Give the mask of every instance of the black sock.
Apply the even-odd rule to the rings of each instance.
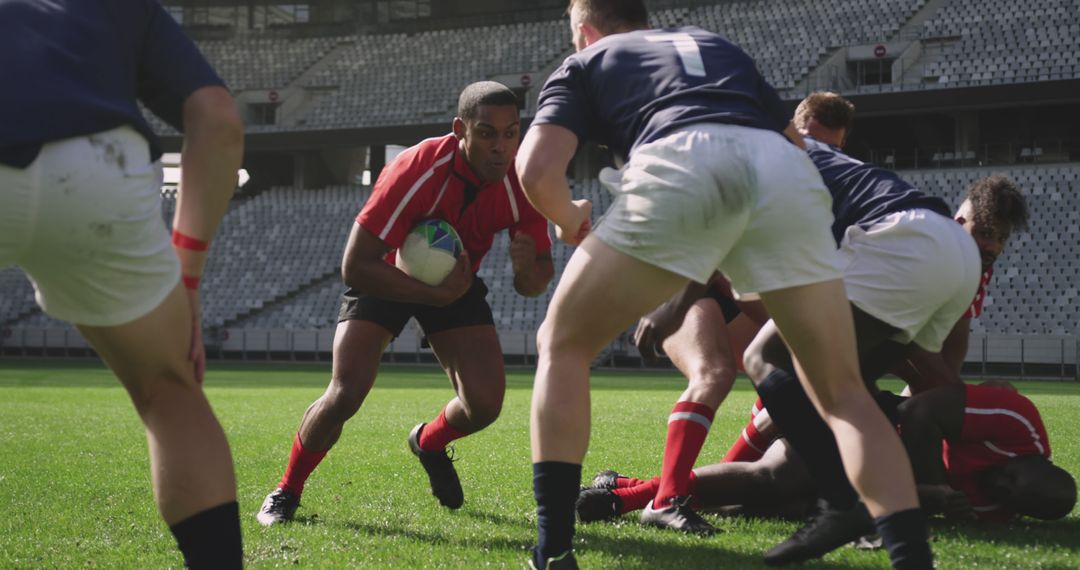
[[[238,503],[233,501],[200,512],[170,527],[173,534],[184,557],[186,567],[195,569],[212,568],[242,568],[243,556]]]
[[[770,416],[790,445],[801,457],[814,479],[821,497],[834,509],[847,510],[855,506],[859,499],[858,495],[847,478],[833,433],[818,413],[794,374],[777,368],[756,388]]]
[[[924,570],[933,568],[933,559],[928,540],[928,535],[925,516],[919,507],[897,512],[875,519],[875,525],[889,553],[893,568],[899,570]]]
[[[570,549],[574,529],[575,503],[577,499],[581,477],[581,465],[554,461],[546,461],[533,464],[533,475],[534,494],[537,505],[538,533],[537,555],[544,559],[535,561],[542,564],[547,558],[557,556]]]

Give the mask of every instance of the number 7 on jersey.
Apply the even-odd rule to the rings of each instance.
[[[696,77],[705,77],[706,75],[704,64],[699,48],[693,37],[686,33],[663,33],[659,34],[653,34],[645,36],[648,41],[653,42],[672,42],[678,54],[684,69],[688,75]]]

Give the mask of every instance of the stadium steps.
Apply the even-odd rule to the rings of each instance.
[[[895,37],[901,39],[915,40],[922,36],[923,29],[925,22],[929,21],[936,16],[940,9],[950,1],[948,0],[928,0],[922,7],[911,16],[908,20],[898,31]]]
[[[341,282],[341,269],[339,267],[306,281],[300,286],[288,292],[263,302],[261,307],[247,310],[238,314],[233,318],[225,320],[223,324],[218,328],[222,329],[243,327],[245,323],[260,314],[287,305],[298,297],[311,290],[320,288],[332,282]]]
[[[329,90],[325,88],[319,89],[313,89],[305,87],[309,81],[336,62],[355,46],[355,40],[351,41],[342,41],[317,61],[305,70],[288,85],[286,89],[293,90],[303,93],[303,101],[291,109],[277,120],[280,126],[296,126],[302,124],[301,121]]]

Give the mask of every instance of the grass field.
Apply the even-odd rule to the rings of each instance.
[[[443,375],[436,369],[386,368],[361,412],[349,423],[341,440],[309,480],[297,523],[269,529],[258,526],[253,514],[281,476],[301,413],[323,391],[330,370],[327,365],[235,365],[211,363],[206,390],[229,436],[236,462],[247,564],[256,567],[419,568],[522,568],[535,535],[527,421],[532,371],[511,371],[503,417],[492,428],[457,443],[458,467],[466,494],[466,505],[456,513],[440,508],[431,496],[423,473],[404,441],[413,424],[431,419],[452,394]],[[165,568],[183,565],[172,538],[153,507],[144,434],[123,390],[100,364],[10,361],[0,364],[0,568],[81,567]],[[763,551],[795,530],[796,522],[711,518],[724,532],[709,540],[641,527],[629,516],[618,524],[580,526],[574,542],[584,568],[757,568]],[[592,446],[583,468],[586,479],[602,468],[616,468],[629,474],[652,475],[659,470],[667,415],[684,382],[673,374],[599,373],[594,377]],[[1080,511],[1056,523],[960,526],[940,520],[931,527],[939,568],[1080,568]],[[1077,475],[1080,470],[1080,384],[1024,383],[1021,388],[1042,409],[1057,463]],[[742,380],[721,409],[700,462],[717,462],[745,422],[753,396],[748,383]],[[887,554],[844,548],[807,568],[879,568],[887,566]]]

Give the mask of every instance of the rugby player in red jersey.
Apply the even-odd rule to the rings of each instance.
[[[503,358],[484,283],[474,275],[498,231],[509,229],[515,290],[524,296],[542,295],[554,274],[547,221],[535,211],[521,191],[513,166],[520,137],[519,113],[515,93],[497,82],[477,82],[466,87],[460,97],[452,134],[424,141],[402,152],[378,178],[373,192],[355,221],[343,258],[343,278],[347,288],[334,341],[332,379],[325,393],[307,409],[293,443],[289,461],[278,487],[268,495],[256,518],[266,526],[293,519],[307,478],[338,439],[346,421],[356,413],[374,383],[383,351],[411,318],[416,318],[457,394],[430,422],[418,424],[408,436],[408,445],[427,473],[433,494],[446,508],[459,509],[464,499],[460,482],[446,447],[452,441],[483,429],[499,416],[505,391]],[[439,285],[429,286],[401,272],[392,262],[393,253],[416,223],[429,218],[444,219],[457,230],[465,249],[452,273]]]

